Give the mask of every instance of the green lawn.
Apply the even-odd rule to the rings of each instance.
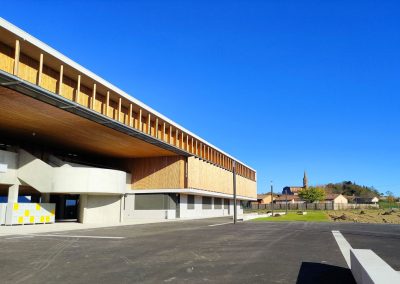
[[[257,222],[262,221],[272,221],[270,222],[279,221],[295,221],[316,222],[330,222],[330,220],[326,212],[324,211],[309,211],[308,210],[307,215],[299,215],[295,212],[288,212],[288,214],[277,217],[268,217],[258,218],[251,221]]]
[[[383,209],[396,208],[400,208],[398,203],[394,202],[395,203],[389,203],[385,201],[379,201],[379,203],[378,203],[380,208]]]

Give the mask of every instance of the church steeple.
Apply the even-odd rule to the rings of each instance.
[[[303,188],[308,188],[308,180],[306,171],[304,171],[303,184]]]

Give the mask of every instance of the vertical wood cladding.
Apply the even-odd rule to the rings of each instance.
[[[132,189],[170,189],[185,188],[185,158],[180,156],[171,156],[169,157],[143,158],[137,159],[132,159],[131,163],[132,185]]]
[[[233,194],[233,174],[229,171],[194,157],[188,157],[188,187],[191,188],[223,193],[229,194]],[[237,178],[237,194],[239,195],[256,198],[256,182],[238,175]]]

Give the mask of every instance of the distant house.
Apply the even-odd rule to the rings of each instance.
[[[340,194],[329,194],[327,195],[326,196],[324,202],[329,202],[335,204],[348,204],[348,200],[344,195]]]
[[[255,203],[260,204],[270,204],[271,202],[271,193],[266,193],[262,194],[257,194],[257,202]],[[274,198],[275,200],[275,196],[274,194]],[[254,202],[253,203],[254,205]]]
[[[280,195],[274,199],[274,203],[277,204],[286,204],[286,202],[289,203],[293,204],[300,203],[305,203],[305,201],[301,199],[298,195]]]
[[[356,196],[351,199],[353,199],[352,202],[356,204],[377,204],[379,202],[379,198],[377,197],[356,197]]]

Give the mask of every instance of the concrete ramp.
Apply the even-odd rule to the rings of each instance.
[[[37,158],[21,148],[18,152],[18,168],[17,177],[22,181],[31,186],[42,193],[51,192],[52,188],[52,179],[54,172],[54,168],[43,161]]]
[[[20,149],[18,153],[18,168],[17,175],[18,179],[34,188],[42,193],[62,193],[85,194],[112,194],[121,195],[125,193],[127,181],[127,174],[122,171],[76,165],[73,166],[62,162],[61,160],[57,160],[53,157],[50,163],[61,165],[54,167],[24,150]]]
[[[400,273],[396,271],[381,258],[377,255],[371,250],[365,249],[352,249],[350,252],[351,264],[351,268],[353,275],[355,279],[358,284],[373,284],[400,283]]]

